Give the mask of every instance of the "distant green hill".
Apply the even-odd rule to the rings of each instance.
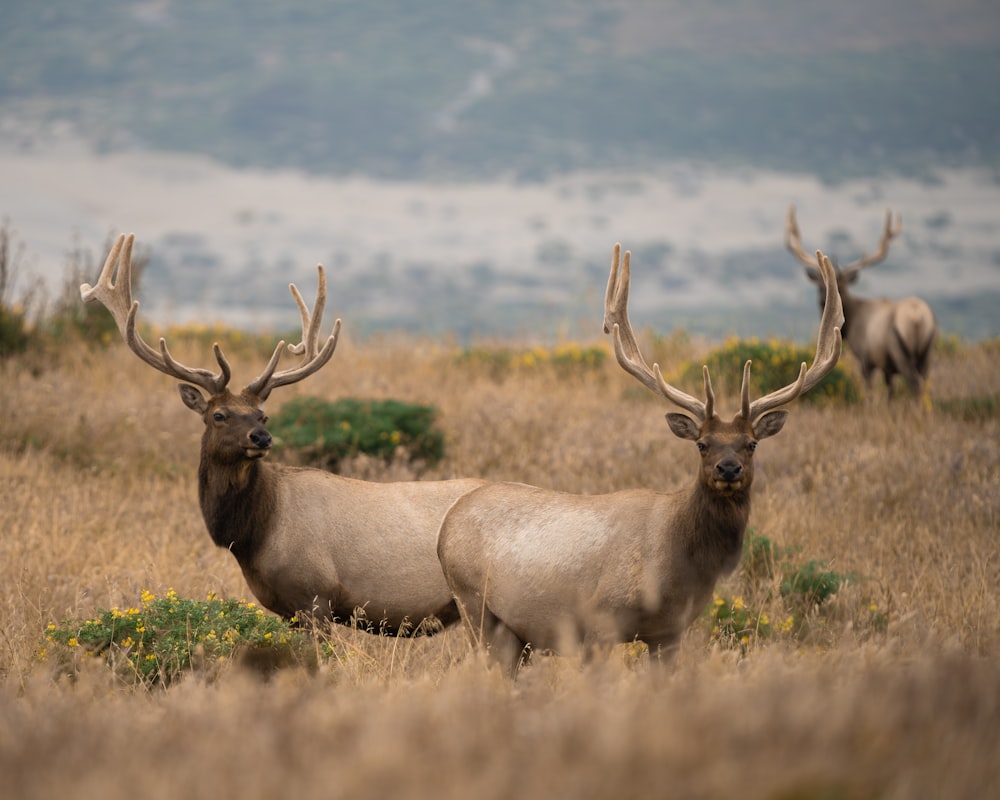
[[[1000,164],[1000,15],[987,4],[957,0],[940,12],[901,0],[815,0],[786,5],[760,0],[717,0],[703,3],[560,0],[543,4],[514,0],[304,3],[65,0],[44,3],[14,0],[5,4],[0,32],[0,111],[7,133],[27,141],[54,121],[69,121],[105,151],[135,146],[209,154],[228,163],[398,177],[512,175],[533,180],[561,170],[644,163],[677,158],[810,171],[831,179],[889,171],[920,175],[933,165]]]

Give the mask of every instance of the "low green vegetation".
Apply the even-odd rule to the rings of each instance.
[[[390,399],[383,400],[343,398],[333,402],[310,396],[302,396],[289,401],[270,420],[268,428],[276,438],[276,452],[294,451],[304,463],[335,471],[342,460],[362,453],[389,461],[401,454],[411,462],[420,461],[435,465],[444,455],[444,433],[434,426],[438,413],[434,407]]]
[[[762,341],[754,337],[748,339],[731,339],[696,362],[688,362],[680,366],[672,376],[665,376],[670,383],[700,388],[702,380],[702,365],[708,366],[715,388],[737,393],[739,386],[732,383],[741,379],[746,360],[751,360],[750,381],[751,396],[761,396],[795,382],[802,363],[811,364],[815,355],[812,349],[776,340]],[[802,396],[802,401],[815,403],[830,401],[845,403],[857,403],[861,398],[861,391],[857,381],[840,363],[839,364],[810,391]]]
[[[825,562],[813,559],[802,562],[796,561],[794,548],[776,546],[770,539],[750,529],[747,533],[740,576],[741,590],[733,595],[716,594],[706,613],[711,626],[710,637],[722,645],[739,649],[745,653],[756,642],[777,635],[789,636],[804,642],[824,627],[828,604],[844,587],[858,582],[858,575],[837,573]],[[874,630],[884,630],[888,620],[872,600],[861,598],[860,614]]]
[[[100,659],[125,681],[148,686],[168,684],[191,669],[207,669],[215,662],[224,662],[236,655],[254,653],[259,657],[266,654],[268,663],[294,662],[307,663],[312,646],[306,634],[280,619],[243,600],[225,600],[211,594],[203,601],[181,598],[171,589],[163,598],[143,590],[139,605],[123,610],[116,608],[101,611],[95,618],[79,621],[69,620],[49,624],[35,659],[42,661],[55,660],[61,669],[72,675],[85,659]]]
[[[501,379],[514,372],[544,369],[554,369],[560,374],[567,376],[581,370],[598,369],[604,362],[609,352],[602,346],[583,346],[574,342],[567,342],[548,348],[540,346],[526,348],[473,346],[464,349],[455,355],[455,363],[462,366],[483,369],[496,379]]]
[[[996,418],[1000,412],[1000,395],[983,395],[979,396],[952,398],[935,401],[934,408],[942,412],[969,422],[978,422]]]

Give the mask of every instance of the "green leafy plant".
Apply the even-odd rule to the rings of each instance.
[[[810,629],[809,620],[822,612],[823,608],[843,586],[856,581],[856,577],[829,570],[826,562],[815,560],[799,563],[794,560],[795,548],[776,546],[769,538],[749,529],[744,541],[744,555],[741,570],[744,592],[734,597],[716,594],[708,611],[712,638],[725,645],[746,651],[753,643],[777,632],[804,637]],[[780,597],[781,618],[773,623],[763,607]],[[865,601],[873,625],[884,627],[885,619],[871,601]]]
[[[4,358],[23,352],[28,348],[31,338],[29,331],[29,326],[22,308],[18,306],[8,306],[0,300],[0,359]]]
[[[995,418],[1000,414],[1000,395],[983,395],[971,397],[954,398],[939,400],[934,403],[934,407],[941,412],[968,422],[980,422]]]
[[[99,658],[123,677],[145,685],[168,684],[184,672],[205,664],[230,658],[239,651],[264,651],[275,657],[284,656],[289,659],[306,660],[309,652],[308,640],[304,632],[295,629],[286,621],[265,613],[253,603],[240,600],[224,600],[210,593],[205,601],[182,599],[171,589],[165,597],[157,598],[147,590],[142,592],[140,605],[123,610],[116,608],[102,611],[92,619],[49,624],[36,658],[44,661],[55,660],[69,670],[82,658]]]
[[[433,465],[444,456],[444,434],[434,426],[438,411],[433,407],[394,400],[368,400],[345,398],[332,402],[315,397],[301,396],[285,404],[269,423],[269,429],[279,441],[276,446],[279,451],[286,448],[297,451],[306,463],[334,470],[344,458],[364,453],[389,461],[401,450],[411,460],[423,460]]]
[[[702,379],[702,364],[707,365],[713,378],[732,392],[738,391],[738,385],[731,385],[741,380],[744,364],[751,359],[750,388],[752,394],[757,396],[771,392],[793,383],[797,377],[802,363],[811,364],[815,355],[813,351],[793,344],[772,340],[765,342],[752,338],[748,339],[733,339],[713,350],[703,359],[682,365],[667,381],[679,385],[700,386]],[[836,401],[846,403],[854,403],[860,401],[861,395],[857,380],[839,364],[810,391],[800,398],[807,402]]]
[[[748,606],[742,596],[726,597],[716,594],[708,612],[712,624],[711,635],[713,639],[730,647],[738,648],[745,653],[755,640],[766,638],[771,634],[771,622],[766,612]]]

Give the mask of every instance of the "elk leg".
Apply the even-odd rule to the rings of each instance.
[[[489,614],[493,621],[489,633],[484,636],[484,643],[488,649],[490,661],[500,665],[508,676],[514,678],[521,664],[527,661],[529,653],[527,644],[505,624],[493,615]]]

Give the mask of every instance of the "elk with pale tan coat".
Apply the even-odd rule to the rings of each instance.
[[[213,348],[220,372],[183,366],[172,357],[162,337],[156,350],[143,341],[136,328],[137,303],[131,296],[131,259],[134,237],[121,235],[114,244],[95,287],[81,285],[82,300],[99,300],[111,313],[125,342],[143,362],[180,381],[181,400],[205,422],[198,475],[199,500],[205,522],[214,544],[232,551],[253,594],[264,607],[286,618],[301,614],[356,625],[361,620],[383,632],[433,631],[432,617],[444,625],[458,620],[458,612],[436,556],[437,530],[444,512],[457,497],[484,483],[477,480],[378,483],[355,480],[317,469],[291,467],[264,461],[273,442],[262,406],[273,389],[303,380],[328,362],[336,346],[341,324],[339,318],[320,349],[319,339],[326,294],[325,272],[319,265],[319,287],[311,314],[294,284],[289,287],[302,315],[302,342],[287,349],[303,358],[297,367],[276,371],[286,342],[279,342],[263,372],[236,395],[227,389],[232,369],[217,343]]]
[[[914,397],[922,394],[928,373],[931,349],[937,333],[937,324],[932,310],[924,300],[913,296],[894,301],[885,298],[873,299],[852,294],[848,287],[857,280],[861,270],[884,261],[887,256],[890,244],[902,231],[902,217],[893,218],[892,211],[887,211],[880,242],[875,252],[870,255],[866,254],[843,267],[835,266],[838,291],[842,301],[845,319],[842,335],[858,360],[866,387],[870,389],[873,373],[877,370],[882,372],[889,397],[893,397],[893,377],[901,375]],[[786,222],[785,245],[805,267],[807,276],[818,285],[820,307],[824,302],[825,287],[820,275],[817,260],[803,248],[794,205],[789,208]]]
[[[740,410],[730,422],[718,417],[708,367],[703,367],[704,402],[666,383],[657,364],[650,368],[641,355],[627,313],[630,272],[628,251],[620,262],[620,246],[616,244],[606,297],[604,329],[612,334],[618,364],[650,390],[690,413],[667,413],[667,421],[674,435],[696,443],[702,465],[692,486],[672,494],[637,488],[601,495],[578,495],[511,483],[489,484],[459,498],[446,514],[439,534],[438,553],[469,634],[512,675],[529,650],[570,651],[614,642],[645,641],[653,658],[670,653],[683,633],[711,599],[717,580],[737,566],[749,517],[754,453],[759,441],[781,431],[788,412],[779,408],[815,386],[836,364],[840,355],[842,310],[830,261],[817,254],[829,293],[819,329],[816,358],[808,371],[804,362],[794,383],[751,402],[749,395],[750,361],[744,366]]]

